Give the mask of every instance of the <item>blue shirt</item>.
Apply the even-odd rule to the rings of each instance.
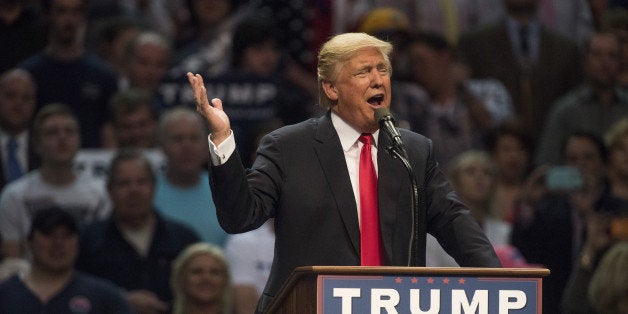
[[[204,242],[208,242],[223,247],[227,238],[227,234],[219,225],[216,214],[216,210],[209,185],[208,172],[203,170],[199,181],[195,186],[188,188],[182,188],[172,185],[168,181],[163,173],[158,174],[157,179],[157,184],[154,203],[158,211],[165,217],[175,220],[188,226],[194,230]]]
[[[132,313],[125,297],[121,293],[121,289],[106,281],[80,272],[75,272],[68,284],[44,305],[16,274],[0,284],[0,313],[7,313],[40,314],[44,313],[59,314],[87,313],[118,314]]]

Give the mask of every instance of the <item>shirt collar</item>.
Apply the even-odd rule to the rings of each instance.
[[[357,141],[361,133],[356,130],[352,127],[336,114],[331,110],[331,120],[334,127],[339,137],[342,147],[345,152],[349,151],[351,148]],[[372,133],[374,140],[374,144],[377,148],[379,130]]]

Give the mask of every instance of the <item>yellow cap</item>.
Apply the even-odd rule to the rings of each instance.
[[[406,14],[401,11],[394,8],[386,7],[378,7],[380,8],[375,8],[366,13],[362,19],[362,22],[357,26],[357,31],[372,34],[380,32],[393,31],[408,31],[410,27],[410,23]]]

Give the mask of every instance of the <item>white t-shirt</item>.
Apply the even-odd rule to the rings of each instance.
[[[271,228],[271,220],[255,230],[240,234],[230,235],[227,239],[225,246],[225,253],[230,265],[231,276],[234,285],[250,285],[255,286],[259,294],[261,295],[268,279],[273,260],[274,250],[275,235]]]
[[[19,179],[6,186],[0,195],[0,232],[4,240],[13,241],[23,241],[27,236],[30,230],[32,218],[37,211],[55,206],[68,211],[76,220],[80,227],[97,220],[107,218],[111,211],[111,202],[102,182],[87,176],[79,176],[73,183],[62,186],[51,185],[43,180],[40,171],[36,169],[26,174]]]

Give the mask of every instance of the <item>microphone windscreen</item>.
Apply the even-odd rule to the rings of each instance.
[[[375,121],[380,122],[384,116],[389,116],[392,121],[393,119],[392,115],[389,110],[389,109],[385,107],[383,107],[375,109],[374,113]]]

